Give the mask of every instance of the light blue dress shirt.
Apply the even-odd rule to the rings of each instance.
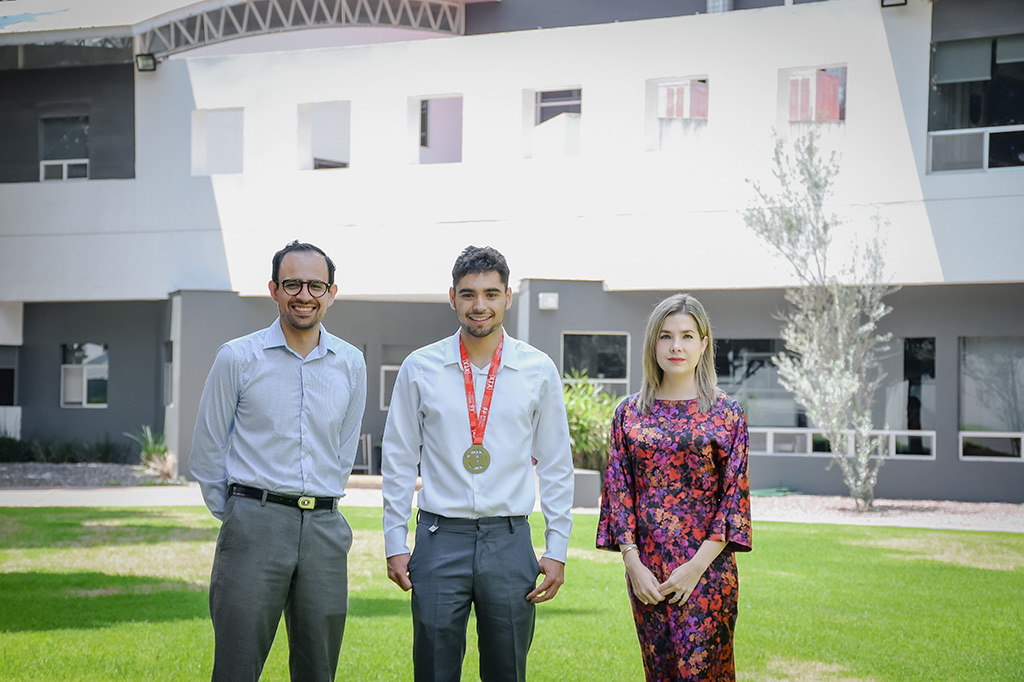
[[[364,357],[356,348],[320,327],[319,345],[304,358],[288,347],[279,319],[268,328],[228,342],[220,347],[202,393],[190,456],[190,471],[199,483],[208,508],[215,517],[222,518],[229,485],[235,483],[287,495],[342,497],[355,459],[366,396],[366,371]]]

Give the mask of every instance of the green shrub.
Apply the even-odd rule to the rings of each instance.
[[[618,401],[617,397],[605,392],[597,385],[589,380],[586,374],[575,371],[566,376],[567,382],[564,389],[564,396],[568,420],[573,461],[576,468],[603,471],[607,458],[611,423]]]
[[[24,462],[39,461],[39,445],[33,442],[24,441],[8,436],[4,435],[0,437],[0,462]]]

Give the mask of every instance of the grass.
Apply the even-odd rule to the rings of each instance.
[[[741,608],[736,641],[739,681],[787,680],[825,682],[933,682],[937,680],[1024,680],[1024,535],[868,527],[756,523],[754,553],[740,556]],[[201,508],[119,509],[106,508],[42,509],[9,508],[0,510],[0,679],[10,682],[60,680],[102,681],[209,680],[213,649],[206,588],[218,524]],[[577,515],[565,585],[555,600],[538,608],[537,632],[530,657],[531,681],[641,680],[643,676],[618,556],[592,550],[596,516]],[[348,508],[345,512],[356,533],[350,561],[350,609],[338,680],[411,680],[409,597],[386,580],[378,509]],[[262,678],[269,682],[287,680],[287,643],[282,627]],[[463,679],[473,679],[477,664],[472,636]],[[534,522],[535,545],[541,544],[541,520]]]

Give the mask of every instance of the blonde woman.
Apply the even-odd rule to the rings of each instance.
[[[751,550],[746,419],[741,407],[718,389],[714,358],[714,343],[707,315],[697,298],[679,293],[657,304],[648,321],[643,348],[644,376],[640,392],[621,402],[612,424],[610,455],[605,476],[597,548],[621,552],[647,680],[695,680],[716,682],[734,680],[733,635],[737,615],[738,577],[734,552]]]

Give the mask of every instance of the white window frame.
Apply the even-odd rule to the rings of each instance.
[[[694,116],[689,113],[692,107],[693,93],[693,83],[700,83],[709,87],[709,79],[705,76],[699,77],[690,77],[656,82],[656,118],[660,120],[670,120],[707,121],[710,113],[710,100],[708,104],[708,114],[701,116]],[[684,99],[683,110],[687,112],[683,115],[666,116],[662,114],[666,109],[667,91],[670,87],[678,91],[683,88]],[[679,110],[678,103],[674,107]]]
[[[107,396],[108,402],[100,403],[88,403],[88,378],[89,370],[102,370],[102,374],[108,378],[108,389],[109,387],[109,364],[61,364],[60,404],[61,408],[76,409],[103,409],[108,406],[109,396]],[[67,390],[69,379],[68,375],[74,372],[79,372],[82,376],[77,380],[80,384],[81,392],[80,401],[67,401]]]
[[[928,173],[933,174],[959,173],[1020,171],[1024,166],[1013,166],[990,168],[989,163],[989,152],[991,135],[1000,133],[1024,131],[1024,125],[1015,125],[1011,126],[999,126],[933,131],[928,132]],[[934,145],[937,138],[956,136],[968,136],[971,135],[982,135],[982,141],[980,166],[969,168],[958,168],[934,170]]]
[[[750,441],[753,442],[755,436],[765,436],[765,448],[756,448],[751,445],[748,454],[762,456],[783,456],[831,458],[832,452],[813,451],[813,436],[825,436],[819,429],[803,427],[748,427]],[[878,429],[869,431],[871,436],[882,436],[886,438],[887,450],[886,459],[914,461],[936,461],[937,432],[933,430],[896,430]],[[930,454],[896,454],[896,439],[900,436],[918,437],[930,441]],[[805,447],[798,447],[793,450],[777,450],[775,446],[776,436],[793,436],[798,442],[802,439]],[[850,447],[853,447],[852,437],[854,432],[848,429],[845,434],[850,437]]]
[[[389,411],[391,395],[386,391],[388,373],[394,373],[396,376],[400,369],[401,365],[385,364],[381,364],[379,372],[379,409],[385,412]]]
[[[606,386],[622,386],[623,390],[614,394],[619,395],[627,395],[629,392],[631,344],[631,333],[622,331],[586,331],[566,330],[561,333],[560,354],[560,369],[564,386],[575,383],[572,379],[566,377],[567,369],[565,365],[565,339],[566,335],[581,336],[621,336],[626,338],[625,367],[625,378],[601,378],[588,375],[588,381],[602,388]]]
[[[1022,446],[1024,446],[1024,432],[969,431],[958,431],[958,452],[960,461],[977,462],[1024,462],[1024,451],[1021,456],[1015,457],[1011,456],[1001,457],[996,457],[980,455],[964,455],[964,443],[965,439],[976,438],[1003,438],[1016,439],[1020,441]]]
[[[58,159],[42,160],[39,165],[41,182],[50,182],[65,181],[72,182],[89,180],[89,158],[78,158],[76,159]],[[82,177],[69,177],[69,166],[85,165],[85,175]],[[61,178],[46,178],[46,170],[53,167],[61,167]]]

